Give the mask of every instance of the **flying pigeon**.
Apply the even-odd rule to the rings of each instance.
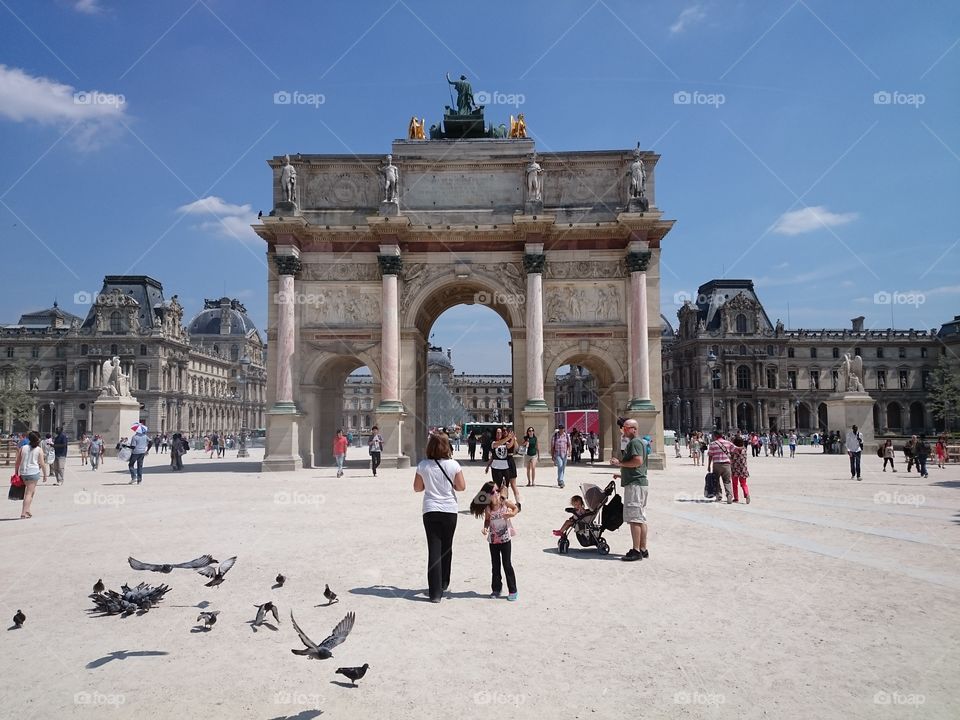
[[[224,580],[225,574],[232,568],[238,558],[234,556],[219,564],[217,569],[210,565],[201,568],[198,573],[207,577],[212,578],[209,582],[205,584],[205,587],[215,587],[220,585]]]
[[[332,604],[338,601],[337,595],[330,589],[328,584],[325,584],[324,597],[328,600],[328,604]]]
[[[13,622],[16,628],[21,628],[26,619],[26,617],[19,608],[16,613],[13,617]]]
[[[275,579],[276,584],[281,587],[283,586],[286,580],[285,576],[281,574],[278,574]]]
[[[329,636],[318,645],[311,640],[298,626],[291,610],[291,621],[300,638],[301,642],[305,645],[304,649],[292,649],[291,653],[320,660],[332,657],[331,649],[342,643],[351,631],[355,621],[355,614],[351,611],[338,623]]]
[[[135,570],[144,570],[166,574],[171,572],[174,568],[183,569],[192,569],[203,568],[219,562],[210,555],[205,555],[187,562],[175,564],[160,564],[144,563],[132,557],[127,558],[131,568]]]
[[[208,631],[217,621],[217,616],[220,611],[205,611],[200,613],[197,619],[197,623],[202,623]]]
[[[93,587],[93,593],[97,594],[103,592],[105,588],[101,578],[97,581]]]
[[[258,626],[262,625],[268,612],[272,613],[274,619],[279,625],[279,616],[277,607],[271,602],[268,602],[258,606],[258,611],[255,619],[253,623],[254,626]]]
[[[343,675],[352,681],[353,686],[356,686],[356,681],[364,677],[369,667],[368,663],[364,663],[364,665],[360,667],[346,667],[338,668],[334,673]]]

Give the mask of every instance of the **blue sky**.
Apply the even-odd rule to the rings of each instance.
[[[280,153],[385,152],[414,113],[435,122],[449,100],[443,73],[467,73],[476,92],[521,102],[532,135],[542,150],[630,148],[638,142],[662,155],[657,174],[657,205],[678,223],[662,244],[663,311],[673,321],[679,300],[713,277],[753,278],[769,315],[799,327],[845,326],[860,313],[874,327],[934,327],[960,313],[960,231],[954,218],[960,175],[960,6],[952,2],[781,0],[746,2],[641,2],[622,0],[526,2],[503,6],[424,1],[267,3],[242,0],[167,0],[155,3],[114,0],[0,0],[0,243],[9,262],[0,294],[0,322],[59,300],[62,306],[83,316],[74,294],[98,291],[104,274],[143,273],[163,281],[167,296],[178,293],[190,314],[223,293],[243,299],[261,328],[266,315],[264,246],[247,227],[272,201],[267,158]],[[491,312],[461,306],[440,318],[433,342],[453,347],[459,371],[507,371],[506,328]],[[307,104],[275,104],[275,92],[300,92]],[[517,107],[490,103],[487,116],[507,118]]]

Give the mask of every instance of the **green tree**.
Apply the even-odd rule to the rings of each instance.
[[[35,411],[35,401],[28,389],[27,370],[23,362],[14,367],[7,367],[0,371],[0,408],[2,412],[4,429],[12,430],[15,423],[19,421],[25,424],[29,427],[32,423]]]
[[[932,413],[935,418],[944,422],[944,427],[949,430],[951,425],[955,425],[957,417],[960,417],[960,371],[952,366],[946,355],[941,355],[938,366],[934,371],[928,401]]]

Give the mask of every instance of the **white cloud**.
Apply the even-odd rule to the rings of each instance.
[[[225,237],[242,240],[255,240],[259,238],[250,226],[258,220],[250,204],[238,205],[230,203],[217,196],[208,196],[177,208],[177,212],[188,215],[201,216],[207,218],[197,226],[201,230]]]
[[[67,128],[73,126],[72,134],[74,142],[82,149],[97,149],[106,137],[117,130],[119,121],[126,116],[126,99],[122,94],[108,93],[97,90],[81,90],[45,77],[33,76],[18,68],[0,64],[0,117],[15,122],[35,122]]]
[[[97,14],[103,10],[99,5],[99,0],[75,0],[73,6],[76,11],[86,14]]]
[[[700,21],[706,17],[706,12],[701,5],[697,4],[687,8],[682,11],[675,22],[670,27],[670,32],[674,34],[682,32],[690,25]]]
[[[785,235],[797,235],[817,230],[822,228],[843,225],[856,220],[859,216],[857,212],[841,213],[833,213],[823,206],[815,206],[787,212],[780,216],[772,227],[774,233]]]

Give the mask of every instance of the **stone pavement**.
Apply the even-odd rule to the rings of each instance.
[[[312,718],[420,718],[426,715],[471,718],[501,714],[512,718],[643,717],[716,718],[954,718],[960,716],[956,598],[960,583],[960,468],[930,469],[931,478],[880,472],[878,459],[865,456],[863,482],[850,481],[846,457],[825,456],[803,447],[796,458],[751,458],[751,506],[708,503],[702,497],[704,468],[668,456],[668,468],[651,474],[649,560],[623,564],[617,557],[630,546],[627,527],[608,535],[613,552],[608,558],[574,545],[569,556],[558,556],[551,530],[560,526],[569,497],[581,482],[606,483],[612,467],[570,466],[565,491],[557,488],[549,461],[539,468],[537,488],[521,488],[522,505],[513,551],[521,597],[516,604],[488,599],[490,566],[480,521],[461,513],[456,537],[451,596],[438,606],[423,601],[425,555],[419,497],[411,492],[413,471],[351,469],[338,481],[333,467],[279,475],[260,475],[257,449],[248,461],[211,460],[192,450],[181,475],[168,472],[165,457],[150,454],[142,486],[129,486],[124,466],[112,459],[96,474],[71,457],[64,487],[39,486],[33,520],[19,521],[19,503],[8,503],[0,517],[2,604],[8,618],[20,607],[28,617],[25,627],[2,634],[0,701],[11,717]],[[140,617],[90,617],[87,594],[100,576],[108,587],[143,581],[168,583],[173,588],[158,608]],[[239,559],[220,588],[205,588],[199,574],[179,570],[167,575],[132,572],[127,555],[154,562],[180,562],[205,553]],[[300,645],[288,619],[292,608],[305,632],[320,641],[350,609],[357,613],[356,628],[330,661],[312,661],[289,653]],[[256,605],[270,599],[279,605],[282,620],[277,631],[250,628]],[[344,687],[336,667],[368,662],[372,668],[357,688]],[[465,468],[468,491],[459,495],[463,509],[484,478],[480,464]],[[222,611],[210,633],[193,631],[199,607]],[[322,593],[325,582],[340,594],[341,602],[325,608]],[[282,589],[270,589],[278,571],[290,578]]]

